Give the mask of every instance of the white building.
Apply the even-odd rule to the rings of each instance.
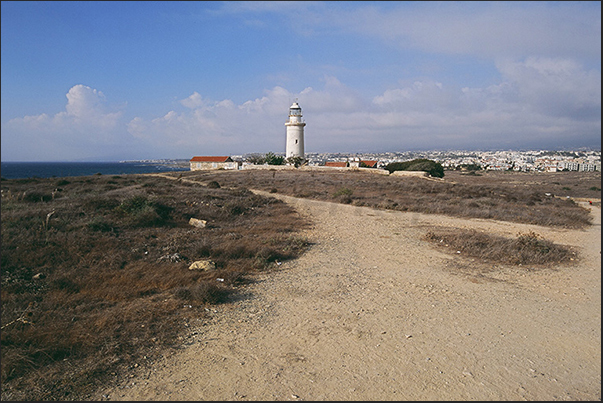
[[[286,152],[285,157],[287,158],[296,156],[305,159],[304,148],[304,127],[306,123],[302,121],[302,114],[301,109],[297,102],[294,102],[291,106],[289,112],[289,120],[285,123],[286,129]]]
[[[240,163],[236,161],[233,161],[231,157],[227,156],[194,156],[190,161],[190,171],[198,170],[221,169],[239,169]]]

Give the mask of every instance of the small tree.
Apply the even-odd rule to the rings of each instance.
[[[456,170],[462,170],[473,171],[477,171],[482,169],[481,165],[477,164],[461,164],[456,167]]]
[[[274,153],[270,151],[265,155],[264,160],[266,164],[271,165],[283,165],[286,159],[282,156],[278,156],[274,154]]]
[[[427,159],[413,159],[415,160],[400,162],[394,162],[389,164],[384,168],[391,173],[395,171],[422,171],[426,172],[431,176],[440,178],[444,177],[444,171],[443,167],[440,163]]]
[[[264,164],[265,160],[264,156],[263,156],[259,154],[252,154],[246,157],[247,162],[251,163],[255,165],[260,165]]]
[[[286,161],[287,163],[295,166],[296,168],[302,165],[306,162],[305,159],[299,156],[292,156],[286,159]]]
[[[439,178],[443,178],[444,176],[444,169],[442,165],[438,162],[435,162],[433,166],[427,171],[430,176]]]

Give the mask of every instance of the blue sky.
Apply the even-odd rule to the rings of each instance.
[[[285,151],[285,125],[290,104],[297,99],[304,115],[306,152],[365,152],[434,150],[559,149],[601,146],[601,2],[307,2],[164,2],[158,1],[58,2],[1,1],[1,160],[6,161],[110,161],[126,159],[189,158],[195,155],[231,155]]]

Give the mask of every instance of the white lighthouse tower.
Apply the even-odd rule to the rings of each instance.
[[[304,147],[304,127],[306,123],[302,121],[302,114],[301,109],[297,102],[295,102],[290,106],[289,115],[289,120],[285,123],[286,129],[286,158],[298,156],[305,160]]]

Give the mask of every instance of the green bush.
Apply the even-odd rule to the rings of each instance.
[[[289,164],[291,164],[295,166],[296,168],[300,166],[305,163],[305,159],[301,157],[297,156],[292,156],[288,158],[287,157],[286,162]]]
[[[269,152],[265,155],[264,159],[265,163],[269,165],[283,165],[286,159],[282,156],[278,156],[273,153],[274,152]]]
[[[444,178],[444,170],[441,164],[437,162],[427,159],[415,159],[409,161],[399,162],[395,162],[388,164],[385,168],[390,174],[395,171],[422,171],[426,172],[433,177]]]
[[[346,196],[350,196],[353,194],[353,190],[346,187],[343,187],[339,189],[333,194],[333,197]]]

